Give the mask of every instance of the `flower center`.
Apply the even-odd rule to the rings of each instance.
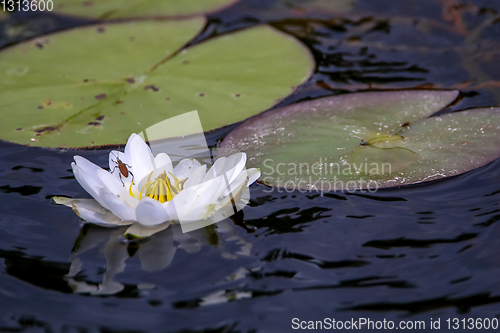
[[[153,182],[151,179],[152,171],[146,183],[142,188],[140,192],[140,199],[143,195],[149,197],[158,201],[162,203],[172,200],[183,188],[184,181],[179,181],[173,174],[172,176],[174,179],[175,184],[173,186],[165,171],[157,177]]]

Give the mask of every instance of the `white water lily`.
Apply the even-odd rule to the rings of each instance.
[[[61,197],[54,198],[54,202],[71,207],[80,217],[88,222],[108,227],[113,226],[131,225],[126,233],[141,237],[145,237],[164,229],[171,223],[176,223],[197,225],[196,221],[211,219],[215,222],[234,213],[234,209],[241,209],[246,203],[242,197],[247,187],[259,178],[261,172],[257,169],[245,169],[246,153],[237,153],[228,157],[219,158],[208,171],[206,165],[202,165],[197,160],[189,158],[180,161],[174,169],[169,155],[163,153],[153,156],[150,148],[138,134],[132,134],[127,142],[124,152],[112,151],[109,156],[109,172],[80,156],[75,156],[72,166],[75,177],[80,184],[94,199],[73,199]],[[192,230],[198,227],[191,227],[187,230]]]

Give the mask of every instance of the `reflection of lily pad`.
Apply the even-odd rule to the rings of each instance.
[[[54,1],[54,12],[64,14],[97,18],[103,19],[131,17],[156,16],[181,16],[197,14],[215,11],[223,8],[240,0],[164,0],[160,1],[154,0],[67,0],[63,1]]]
[[[308,50],[295,39],[268,26],[259,26],[209,40],[175,53],[204,27],[205,21],[202,17],[179,21],[142,21],[134,23],[121,23],[92,26],[54,34],[17,45],[0,52],[0,72],[3,76],[0,82],[0,108],[2,115],[0,126],[1,139],[23,144],[54,147],[76,147],[125,143],[129,135],[171,117],[194,110],[198,110],[204,130],[209,130],[240,121],[270,107],[293,91],[294,87],[305,81],[311,73],[314,63]],[[188,123],[177,135],[192,134]]]
[[[356,93],[307,101],[262,114],[246,121],[227,136],[222,144],[222,148],[236,149],[248,153],[248,166],[261,168],[263,182],[270,185],[291,188],[324,189],[322,190],[387,187],[408,184],[459,174],[486,164],[500,156],[500,108],[486,108],[457,112],[434,117],[426,118],[451,103],[458,96],[456,91],[415,91],[404,91]]]

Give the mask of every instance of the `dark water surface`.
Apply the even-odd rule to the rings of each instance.
[[[51,203],[51,196],[88,197],[69,171],[73,155],[79,154],[106,168],[109,150],[63,151],[24,147],[0,141],[0,331],[13,332],[292,332],[292,319],[310,320],[366,318],[396,322],[423,320],[429,332],[431,319],[441,319],[441,329],[446,331],[446,318],[496,318],[500,316],[500,187],[500,160],[463,175],[429,183],[368,193],[277,192],[258,184],[251,185],[251,204],[233,219],[185,235],[177,228],[170,228],[144,241],[126,242],[119,235],[124,231],[85,225],[70,209]],[[292,1],[244,0],[233,7],[211,16],[209,25],[198,41],[232,30],[267,22],[298,37],[312,50],[318,65],[313,77],[280,105],[320,96],[374,89],[428,88],[461,89],[463,98],[447,111],[500,104],[500,1],[360,0],[349,14],[309,10]],[[87,23],[50,15],[18,14],[0,25],[0,47],[41,33]],[[214,147],[232,127],[210,133],[207,138]]]

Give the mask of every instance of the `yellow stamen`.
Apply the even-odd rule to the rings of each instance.
[[[150,180],[153,172],[151,172],[148,177],[148,179],[145,185],[141,188],[139,196],[139,199],[142,199],[142,195],[144,188],[148,186],[149,187],[151,183]]]
[[[172,200],[183,188],[184,183],[187,179],[181,181],[177,178],[171,173],[170,174],[174,180],[174,186],[171,182],[165,171],[153,181],[151,181],[151,177],[153,172],[150,173],[147,180],[145,184],[141,189],[139,195],[139,200],[144,195],[151,198],[156,200],[162,203]],[[132,191],[132,183],[129,189],[129,193],[132,197],[136,197],[135,196]]]
[[[170,181],[167,176],[165,172],[163,174],[165,178],[167,187],[166,186],[167,192],[167,201],[171,200],[177,193],[173,193],[171,183],[170,185]]]
[[[132,186],[134,183],[134,181],[132,181],[132,183],[130,185],[129,190],[129,194],[130,196],[135,198],[135,196],[132,190]]]
[[[174,175],[170,173],[174,179],[175,185],[172,185],[165,171],[157,177],[153,182],[151,179],[152,173],[150,174],[146,183],[141,190],[139,199],[141,199],[143,194],[160,202],[161,203],[172,200],[183,188],[184,181],[179,181]]]
[[[169,173],[174,179],[174,186],[171,186],[171,189],[174,194],[178,194],[183,188],[184,183],[187,179],[187,178],[182,181],[179,181],[179,179],[173,175],[173,174],[169,172]]]

